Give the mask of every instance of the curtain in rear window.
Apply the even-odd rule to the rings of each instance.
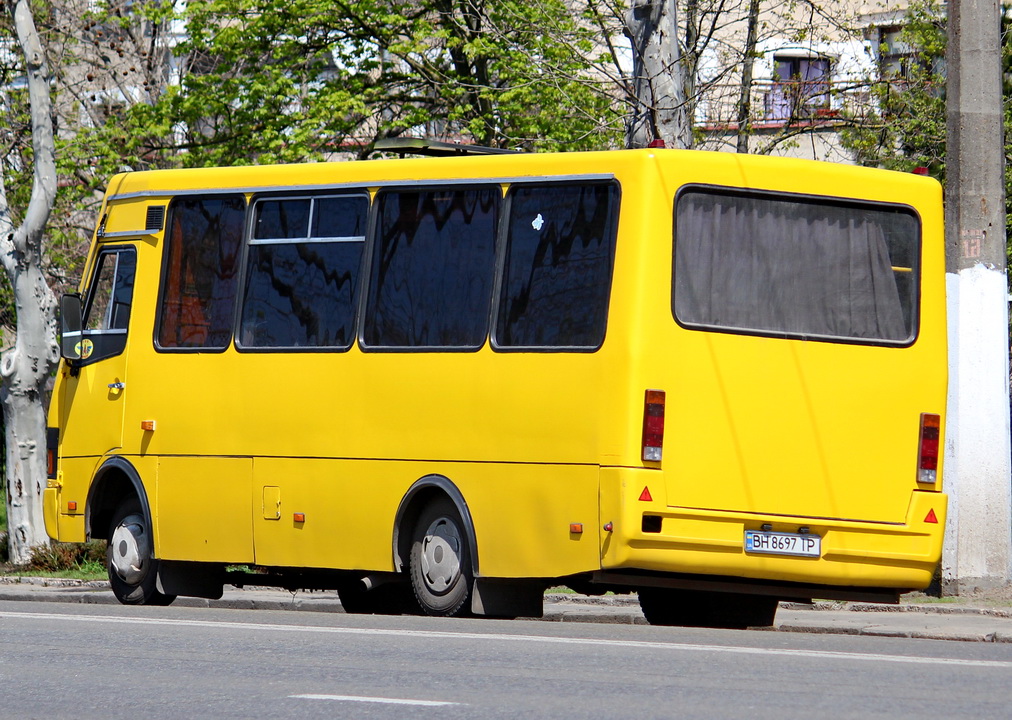
[[[673,304],[676,319],[683,324],[767,334],[905,344],[914,337],[919,221],[907,208],[853,204],[834,204],[814,199],[739,194],[702,189],[682,192],[676,201]]]

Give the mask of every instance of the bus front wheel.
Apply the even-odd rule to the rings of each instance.
[[[168,605],[175,600],[176,595],[167,595],[158,591],[156,585],[158,561],[154,558],[151,531],[139,501],[134,497],[119,505],[110,527],[107,551],[107,566],[110,585],[116,598],[124,605]]]
[[[455,506],[447,499],[441,499],[428,505],[420,515],[414,529],[409,564],[412,588],[421,610],[427,615],[449,617],[466,615],[468,611],[473,579],[471,569],[471,553],[463,523]]]
[[[776,597],[662,588],[641,588],[638,592],[640,605],[646,619],[652,625],[678,625],[682,626],[739,629],[751,627],[768,627],[774,624],[778,601]]]

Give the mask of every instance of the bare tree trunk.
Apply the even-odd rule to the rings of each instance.
[[[749,140],[751,133],[751,93],[753,82],[753,68],[757,41],[758,21],[760,0],[750,0],[748,14],[747,34],[744,52],[741,81],[741,90],[738,107],[736,148],[738,153],[749,153]]]
[[[20,226],[15,228],[7,201],[6,189],[0,172],[0,259],[13,290],[17,319],[15,345],[0,357],[0,393],[5,421],[7,502],[10,558],[13,563],[22,565],[30,559],[33,547],[49,543],[44,526],[42,502],[46,479],[46,423],[44,401],[46,380],[60,359],[56,336],[55,298],[42,272],[44,230],[55,200],[57,183],[48,68],[40,38],[33,20],[28,0],[5,0],[6,8],[11,15],[25,62],[31,109],[34,172],[31,198]]]
[[[685,113],[691,126],[695,120],[695,109],[698,101],[697,88],[698,67],[700,59],[700,51],[699,11],[698,0],[685,0],[685,19],[684,42],[682,48],[680,60],[682,68],[681,76],[683,97],[685,104]],[[688,146],[691,147],[691,132]]]
[[[675,0],[633,0],[631,8],[626,17],[626,31],[632,42],[634,65],[634,106],[627,128],[627,146],[631,148],[644,147],[654,140],[662,140],[667,147],[685,148],[691,146],[691,128],[686,113],[677,32],[677,13]]]

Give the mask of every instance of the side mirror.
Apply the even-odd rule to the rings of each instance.
[[[81,360],[82,326],[82,300],[80,295],[74,294],[66,294],[61,297],[60,306],[61,348],[61,356],[68,360]]]

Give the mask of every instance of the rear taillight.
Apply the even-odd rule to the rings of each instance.
[[[643,421],[642,444],[642,461],[658,462],[662,460],[664,421],[665,392],[661,390],[647,390],[645,394],[645,403]]]
[[[937,473],[939,453],[940,425],[940,414],[922,413],[920,420],[918,482],[934,484],[937,480]]]

